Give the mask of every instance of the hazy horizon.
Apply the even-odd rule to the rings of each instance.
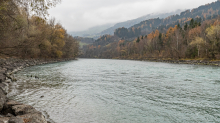
[[[122,0],[118,1],[112,0],[96,0],[92,1],[86,0],[63,0],[62,2],[55,7],[50,9],[49,12],[50,15],[49,18],[54,17],[56,18],[57,22],[61,23],[68,32],[75,32],[84,31],[90,28],[107,24],[122,22],[129,20],[135,19],[140,17],[143,16],[154,13],[166,13],[175,11],[179,9],[183,10],[196,8],[202,5],[203,5],[217,1],[218,0],[194,0],[193,2],[189,0],[182,1],[178,0],[142,0],[135,0],[137,1],[129,0]]]

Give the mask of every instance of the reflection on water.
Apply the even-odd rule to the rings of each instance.
[[[139,61],[120,60],[78,59],[80,60],[31,67],[17,73],[18,82],[11,84],[9,97],[24,103],[32,105],[46,114],[49,118],[58,123],[147,123],[168,123],[191,122],[207,123],[208,122],[220,122],[220,69],[219,67],[171,64]]]

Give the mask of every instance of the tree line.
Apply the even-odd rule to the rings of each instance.
[[[218,17],[217,19],[207,20],[201,23],[192,19],[188,22],[184,24],[178,24],[170,28],[165,31],[160,31],[156,29],[149,34],[137,37],[136,39],[131,41],[124,39],[120,38],[117,42],[113,41],[106,45],[102,45],[97,47],[96,45],[90,45],[85,49],[85,53],[83,57],[104,58],[110,58],[133,59],[152,59],[150,58],[157,59],[196,59],[200,58],[204,59],[220,59],[220,18]]]
[[[13,56],[27,58],[75,58],[78,54],[78,43],[71,35],[67,34],[67,32],[61,24],[57,23],[54,18],[48,20],[46,17],[48,14],[47,10],[51,7],[55,6],[60,0],[30,0],[32,1],[26,0],[4,0],[0,2],[0,54],[4,56]]]

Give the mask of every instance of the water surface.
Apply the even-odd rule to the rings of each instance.
[[[11,84],[9,96],[13,99],[33,106],[44,113],[50,119],[58,123],[147,123],[178,123],[182,122],[199,123],[215,123],[220,122],[220,68],[218,67],[195,65],[185,65],[149,62],[143,61],[117,60],[95,59],[78,59],[80,60],[43,65],[27,68],[15,74],[19,82]],[[39,79],[34,77],[33,76],[39,77]],[[39,97],[44,96],[43,99]]]

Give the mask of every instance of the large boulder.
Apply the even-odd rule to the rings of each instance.
[[[13,106],[18,105],[22,105],[22,104],[13,100],[8,100],[5,104],[3,110],[2,109],[2,114],[7,115],[9,113],[15,115],[14,111],[12,109]]]
[[[38,112],[35,108],[29,105],[14,105],[16,106],[12,106],[13,113],[17,116],[18,115],[22,115],[31,113],[35,113]]]
[[[32,113],[18,116],[16,116],[22,118],[25,123],[47,123],[46,119],[45,118],[42,114],[43,113],[37,112],[39,113]]]

